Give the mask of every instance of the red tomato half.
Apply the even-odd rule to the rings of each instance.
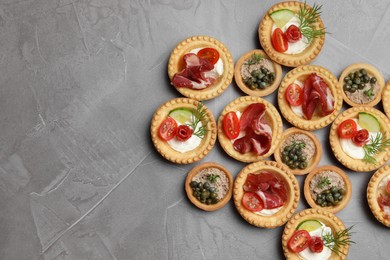
[[[287,88],[285,94],[285,96],[288,102],[291,106],[298,106],[302,104],[303,102],[303,90],[299,85],[292,83]]]
[[[363,146],[369,141],[369,133],[366,129],[363,129],[356,131],[352,138],[353,143],[358,146],[362,147]]]
[[[158,131],[159,136],[162,140],[167,141],[171,140],[172,138],[176,136],[177,132],[177,125],[176,121],[172,118],[171,117],[167,117],[161,124]]]
[[[338,134],[340,138],[352,138],[357,130],[357,126],[356,122],[352,119],[348,119],[344,121],[338,126]]]
[[[238,118],[235,112],[231,111],[224,116],[223,121],[223,127],[225,135],[230,139],[234,139],[238,137],[240,132],[240,123]]]
[[[390,194],[390,181],[388,181],[386,188],[388,194]]]
[[[286,37],[282,30],[280,28],[276,28],[273,33],[271,39],[272,44],[276,51],[280,52],[284,53],[283,52],[287,51],[288,47],[288,42]]]
[[[179,126],[178,126],[176,138],[179,141],[183,141],[181,142],[188,140],[192,135],[193,131],[189,126],[185,125],[181,125]]]
[[[307,230],[296,230],[291,237],[288,242],[288,246],[292,252],[298,253],[302,251],[308,247],[310,243],[311,239],[311,237]]]
[[[289,42],[294,43],[298,41],[302,38],[302,34],[299,28],[298,27],[294,25],[290,25],[287,29],[285,33],[286,37],[288,41]]]
[[[261,211],[264,207],[263,201],[261,199],[256,193],[250,192],[245,192],[242,198],[242,203],[245,208],[250,211],[254,212]]]
[[[218,51],[216,49],[212,48],[204,48],[200,50],[199,51],[197,54],[198,57],[203,58],[209,61],[213,64],[217,63],[217,60],[218,62],[220,56]]]
[[[312,236],[309,247],[312,252],[316,253],[320,253],[322,252],[324,247],[324,243],[321,237],[315,236],[313,238]]]

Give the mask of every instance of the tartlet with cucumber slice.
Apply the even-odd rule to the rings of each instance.
[[[310,6],[308,4],[294,1],[288,1],[276,4],[268,10],[261,21],[258,29],[259,39],[264,50],[271,59],[280,64],[290,67],[296,67],[302,65],[308,64],[318,56],[324,44],[326,31],[320,16],[322,6],[317,4]]]
[[[372,107],[376,105],[380,102],[382,96],[382,92],[385,85],[383,76],[380,71],[371,64],[361,63],[357,63],[351,65],[344,69],[339,79],[339,84],[343,90],[342,92],[344,101],[351,106],[368,106]]]
[[[285,226],[282,238],[282,247],[286,259],[308,260],[317,259],[331,259],[333,260],[346,259],[348,254],[350,245],[354,243],[351,238],[353,226],[346,228],[345,224],[336,216],[331,212],[321,209],[306,209],[292,216]]]
[[[390,120],[380,111],[371,107],[353,107],[346,110],[336,118],[331,127],[329,136],[331,148],[336,158],[346,167],[357,172],[366,172],[374,170],[386,163],[390,157]]]
[[[152,141],[156,149],[163,157],[172,162],[180,164],[189,164],[200,160],[208,154],[215,144],[217,132],[216,123],[211,111],[201,102],[193,99],[185,98],[175,98],[164,103],[157,109],[152,119],[150,128]]]

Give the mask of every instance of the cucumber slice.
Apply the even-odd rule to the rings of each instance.
[[[191,110],[186,108],[178,108],[173,110],[167,115],[169,116],[176,120],[178,122],[182,124],[183,124],[188,121],[192,121],[191,120],[193,114]]]
[[[359,112],[358,117],[358,122],[359,126],[363,128],[368,130],[370,132],[380,132],[381,128],[380,124],[377,118],[371,114],[364,112]]]
[[[292,11],[288,9],[281,9],[271,13],[270,16],[278,28],[282,28],[289,20],[295,16],[295,13]]]
[[[317,229],[322,227],[322,225],[318,220],[310,219],[302,222],[298,225],[297,230],[305,230],[309,232],[310,232]]]

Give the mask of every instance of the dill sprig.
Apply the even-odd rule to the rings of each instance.
[[[253,53],[253,57],[247,60],[245,64],[246,65],[251,65],[256,64],[260,62],[260,60],[264,58],[262,54],[259,54]]]
[[[208,131],[206,127],[207,123],[208,125],[209,120],[206,120],[207,112],[207,111],[202,102],[198,102],[197,109],[193,109],[192,111],[191,122],[187,124],[187,125],[191,127],[194,131],[193,135],[195,135],[199,137],[199,138],[203,138],[204,136]],[[197,127],[200,122],[201,126],[197,129]]]
[[[331,183],[328,177],[322,177],[322,178],[317,185],[317,187],[321,189],[325,187],[325,186],[329,186]]]
[[[377,162],[374,156],[376,154],[382,152],[387,148],[390,147],[390,138],[384,140],[384,134],[380,133],[375,136],[375,138],[371,137],[370,138],[371,142],[363,146],[363,149],[365,153],[363,160],[364,161],[368,163],[376,164]]]
[[[338,255],[339,255],[339,253],[345,254],[344,252],[340,251],[340,247],[345,246],[352,244],[355,244],[355,242],[351,240],[351,234],[352,234],[351,230],[354,226],[350,226],[350,227],[341,231],[337,231],[335,234],[329,233],[322,235],[322,239],[324,243],[324,246],[329,248],[332,251]]]
[[[214,183],[218,180],[216,179],[221,177],[220,176],[216,174],[211,174],[208,176],[208,180],[212,183]]]
[[[315,24],[320,16],[321,12],[322,5],[318,5],[314,3],[312,8],[308,7],[305,1],[304,6],[301,6],[298,14],[298,18],[300,22],[299,28],[303,36],[310,42],[315,38],[325,34],[326,33],[325,28],[317,29],[315,28]]]

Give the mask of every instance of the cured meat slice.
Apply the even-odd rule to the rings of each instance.
[[[271,146],[272,140],[272,136],[267,133],[263,133],[257,134],[251,129],[248,129],[246,135],[242,137],[235,140],[233,144],[233,148],[237,151],[243,154],[252,151],[256,152],[259,155],[263,155],[268,152]]]
[[[175,74],[171,82],[174,86],[179,88],[184,87],[195,89],[203,89],[211,85],[219,77],[218,73],[214,70],[214,66],[211,62],[206,59],[198,57],[195,53],[188,53],[182,56],[186,66],[183,70]]]
[[[261,192],[263,191],[257,191],[256,194],[258,194],[261,199],[263,200],[265,209],[272,209],[280,207],[284,205],[284,201],[273,193],[269,191]]]
[[[252,123],[255,118],[263,114],[264,113],[266,108],[264,104],[260,103],[252,103],[254,104],[250,104],[244,111],[240,118],[240,129],[241,131],[245,131],[248,126],[251,126]]]
[[[386,195],[380,194],[377,199],[377,201],[381,209],[384,213],[386,219],[390,219],[390,196],[388,195]]]

